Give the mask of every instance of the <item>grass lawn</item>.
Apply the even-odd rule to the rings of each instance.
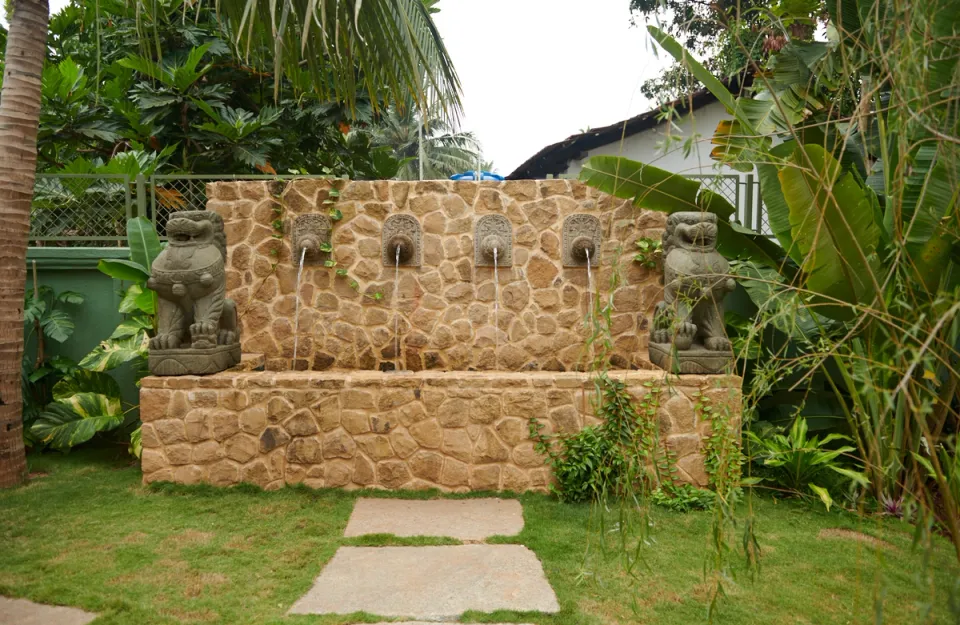
[[[91,450],[31,457],[31,471],[48,473],[22,488],[0,492],[0,594],[46,603],[71,605],[102,614],[94,625],[187,623],[264,624],[350,623],[374,620],[369,614],[344,617],[284,617],[289,606],[307,589],[339,545],[448,544],[452,541],[401,540],[386,536],[344,540],[342,534],[358,493],[290,489],[268,493],[245,487],[223,490],[205,487],[141,486],[139,469],[121,452]],[[875,596],[881,596],[884,624],[956,623],[947,611],[947,587],[960,576],[951,547],[940,541],[930,563],[940,579],[935,586],[919,581],[923,558],[911,550],[911,528],[896,522],[820,511],[794,502],[755,501],[763,567],[756,581],[741,571],[722,605],[720,622],[740,625],[793,624],[838,625],[874,623]],[[520,536],[495,540],[525,544],[538,554],[563,608],[559,615],[467,614],[463,621],[518,621],[557,625],[625,622],[670,625],[705,623],[709,591],[703,574],[712,514],[653,511],[652,543],[644,550],[645,562],[630,575],[624,571],[614,550],[586,549],[598,535],[587,531],[592,507],[561,504],[543,495],[522,495],[526,527]],[[821,532],[832,528],[867,533],[885,541],[883,548],[845,535],[822,537]],[[920,606],[933,602],[935,614],[923,621]]]

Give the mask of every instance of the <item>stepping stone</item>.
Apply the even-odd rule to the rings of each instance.
[[[521,503],[516,500],[491,498],[462,500],[425,500],[371,499],[358,499],[346,529],[345,536],[352,537],[370,534],[390,534],[402,537],[423,536],[450,537],[462,540],[479,541],[494,535],[516,535],[522,530],[524,524]]]
[[[74,608],[59,606],[51,606],[35,603],[29,600],[0,597],[0,625],[86,625],[95,619],[98,615]]]
[[[292,606],[290,614],[348,614],[360,611],[384,617],[403,617],[429,621],[456,621],[466,611],[492,612],[502,610],[554,613],[560,611],[557,599],[544,574],[541,564],[533,552],[521,545],[461,545],[456,546],[398,547],[341,547],[323,570],[311,589]]]

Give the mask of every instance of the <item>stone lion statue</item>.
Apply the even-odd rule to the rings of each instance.
[[[182,211],[173,215],[167,224],[168,245],[154,261],[147,286],[158,293],[158,334],[151,341],[150,350],[211,350],[220,346],[237,346],[239,337],[236,307],[233,301],[225,297],[226,286],[225,281],[226,241],[221,216],[211,211]],[[188,362],[184,367],[191,372],[199,368]]]
[[[708,364],[701,362],[701,366],[679,367],[683,373],[712,373],[721,360],[725,365],[731,355],[731,344],[724,332],[723,298],[735,289],[736,283],[729,275],[729,264],[716,250],[718,230],[716,214],[702,212],[680,212],[669,215],[663,237],[664,277],[664,301],[657,305],[651,338],[651,360],[663,367],[658,360],[673,350],[653,345],[674,346],[677,352],[690,351],[724,352],[720,359],[711,359],[710,353],[699,357],[690,354],[690,360],[711,360]]]

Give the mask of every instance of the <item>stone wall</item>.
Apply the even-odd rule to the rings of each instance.
[[[564,218],[575,213],[595,214],[602,221],[603,239],[601,265],[593,279],[602,297],[613,299],[611,364],[618,369],[651,368],[646,352],[648,323],[661,293],[658,274],[633,262],[634,242],[641,236],[659,238],[664,222],[661,214],[640,211],[629,204],[568,180],[489,182],[365,182],[298,180],[290,182],[221,182],[208,185],[208,208],[223,215],[229,248],[227,287],[241,314],[243,351],[265,354],[267,370],[375,369],[393,366],[395,355],[394,314],[399,311],[400,368],[411,370],[534,370],[567,371],[582,369],[587,331],[583,322],[589,309],[586,269],[561,267],[561,231]],[[332,228],[337,268],[306,266],[301,287],[298,363],[293,363],[296,268],[290,252],[290,225],[296,216],[312,213],[328,214],[330,205],[324,204],[332,187],[340,189],[336,205],[344,218]],[[513,226],[513,267],[500,269],[500,311],[495,329],[493,268],[474,266],[474,222],[485,214],[503,214]],[[415,216],[423,230],[422,267],[400,269],[399,289],[394,293],[394,267],[381,262],[381,230],[385,218],[398,213]],[[621,284],[610,293],[609,284],[614,267],[620,271]],[[348,277],[337,276],[337,269],[347,269]],[[275,223],[287,231],[281,239]]]
[[[573,432],[594,421],[592,404],[593,382],[588,373],[432,372],[389,374],[377,372],[255,372],[229,371],[211,376],[147,377],[142,381],[141,400],[143,481],[204,482],[222,486],[245,482],[272,489],[299,482],[311,487],[374,487],[390,489],[491,490],[545,490],[551,477],[529,436],[528,419],[535,415],[545,426],[544,432]],[[610,376],[623,381],[638,401],[654,383],[664,388],[657,418],[662,439],[675,456],[678,479],[705,486],[703,443],[712,425],[694,410],[695,395],[701,391],[711,397],[712,413],[740,414],[740,379],[732,376],[669,376],[655,371],[615,371]]]

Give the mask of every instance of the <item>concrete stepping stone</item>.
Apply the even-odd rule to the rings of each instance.
[[[516,500],[491,498],[460,500],[411,500],[366,498],[357,501],[345,531],[345,536],[352,537],[370,534],[390,534],[402,537],[424,536],[447,537],[470,541],[480,541],[494,535],[517,535],[523,528],[524,524],[521,503]]]
[[[457,546],[393,547],[341,547],[323,570],[311,589],[292,606],[290,614],[348,614],[359,611],[385,617],[403,617],[431,621],[455,621],[466,611],[492,612],[498,610],[527,611],[554,613],[560,611],[556,595],[546,579],[541,564],[533,552],[521,545],[461,545]]]
[[[60,606],[52,606],[35,603],[29,600],[0,597],[0,625],[86,625],[95,619],[98,615],[75,608]]]

